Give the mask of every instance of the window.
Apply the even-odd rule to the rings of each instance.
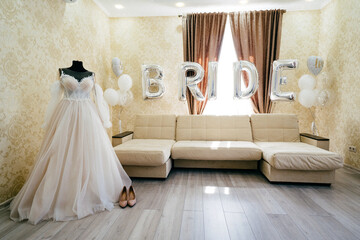
[[[219,59],[217,85],[217,100],[209,100],[204,110],[204,115],[250,115],[254,113],[252,107],[250,99],[246,99],[238,100],[233,99],[233,84],[234,86],[233,77],[233,62],[237,61],[236,54],[232,38],[231,30],[229,21],[227,21],[225,29],[221,52]],[[242,85],[242,89],[246,89],[244,85]]]

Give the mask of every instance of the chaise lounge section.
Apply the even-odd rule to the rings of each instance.
[[[114,147],[115,152],[128,175],[132,177],[142,177],[165,178],[167,177],[172,167],[172,161],[170,157],[172,147],[175,142],[175,137],[176,115],[137,115],[135,122],[133,137],[127,137],[131,140],[125,141],[121,144]]]
[[[278,114],[257,114],[251,116],[251,121],[253,133],[254,143],[260,147],[263,154],[263,158],[260,162],[259,167],[261,171],[267,178],[271,182],[304,182],[330,184],[334,182],[335,178],[335,170],[342,167],[343,161],[340,155],[300,141],[298,122],[296,115]]]

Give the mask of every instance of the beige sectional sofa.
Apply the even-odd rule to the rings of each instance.
[[[324,183],[330,184],[334,181],[335,169],[342,167],[343,161],[339,155],[300,141],[298,122],[296,115],[277,114],[258,114],[250,116],[199,116],[151,115],[137,115],[132,139],[114,147],[116,153],[120,161],[129,175],[133,177],[147,177],[166,178],[170,171],[173,163],[175,167],[202,168],[251,169],[260,169],[269,181],[280,182],[301,182]]]

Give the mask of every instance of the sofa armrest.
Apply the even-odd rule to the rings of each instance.
[[[131,131],[125,131],[125,132],[112,136],[112,146],[114,147],[123,143],[132,139],[133,137],[133,132]]]
[[[327,138],[322,137],[311,134],[305,133],[300,133],[300,141],[308,144],[313,145],[320,148],[327,150],[329,150],[329,139]]]

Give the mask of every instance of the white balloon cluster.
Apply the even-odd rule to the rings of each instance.
[[[298,82],[299,88],[301,89],[298,99],[300,103],[301,104],[305,107],[309,108],[315,105],[316,103],[316,93],[314,89],[316,84],[315,78],[310,75],[306,74],[301,77]]]
[[[133,97],[133,95],[131,91],[130,90],[132,86],[132,78],[127,74],[122,74],[123,70],[122,69],[122,65],[120,59],[115,57],[112,61],[112,69],[114,73],[118,77],[118,85],[119,89],[117,90],[110,88],[106,89],[104,93],[104,97],[107,103],[112,106],[118,105],[123,106],[127,104],[132,101]]]
[[[321,90],[315,89],[316,81],[314,77],[308,74],[304,74],[298,81],[298,85],[301,90],[299,94],[298,101],[299,99],[300,104],[307,108],[314,106],[325,106],[331,96],[327,90]],[[312,56],[308,58],[308,67],[309,71],[315,75],[319,74],[322,69],[323,65],[323,61],[320,57]]]

